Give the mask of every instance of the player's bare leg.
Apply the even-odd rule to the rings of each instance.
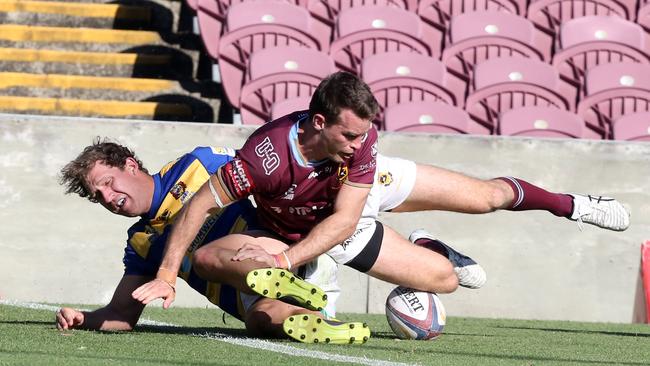
[[[416,179],[413,189],[406,200],[391,211],[396,212],[407,212],[427,210],[442,210],[475,214],[486,213],[501,209],[516,211],[537,210],[545,210],[557,216],[567,218],[577,222],[582,230],[582,222],[613,231],[625,231],[630,225],[630,215],[627,209],[614,198],[597,195],[566,194],[550,192],[518,178],[508,177],[501,177],[489,180],[482,180],[437,167],[417,164]]]
[[[263,231],[252,231],[241,234],[232,234],[212,242],[198,249],[194,255],[194,269],[198,276],[208,281],[228,284],[246,293],[253,293],[272,298],[284,299],[313,310],[319,310],[327,306],[327,296],[323,290],[317,286],[303,280],[290,271],[278,268],[268,268],[268,264],[258,261],[254,258],[250,260],[237,261],[231,260],[243,246],[257,245],[260,254],[277,254],[287,249],[287,245],[276,239],[268,236],[269,234]]]
[[[450,261],[442,255],[434,251],[413,244],[388,227],[384,225],[384,234],[379,255],[368,274],[379,279],[396,284],[428,292],[443,293],[450,293],[456,290],[458,286],[458,278]]]
[[[400,205],[391,211],[396,212],[405,212],[435,210],[440,210],[475,214],[486,213],[508,207],[514,199],[514,193],[508,184],[501,179],[485,180],[477,179],[466,175],[433,166],[417,164],[415,184],[407,199]]]
[[[244,292],[251,293],[246,281],[247,274],[253,270],[268,266],[254,260],[236,261],[231,260],[242,246],[246,244],[253,244],[262,247],[271,254],[277,254],[288,248],[286,244],[276,239],[261,231],[252,231],[239,234],[231,234],[209,243],[196,250],[193,259],[193,268],[199,277],[212,282],[227,283]]]
[[[290,304],[285,303],[278,300],[266,298],[260,298],[247,312],[245,321],[246,327],[250,335],[256,337],[266,337],[281,338],[285,337],[283,326],[284,320],[293,315],[310,314],[321,316],[321,312],[308,310],[304,308]]]

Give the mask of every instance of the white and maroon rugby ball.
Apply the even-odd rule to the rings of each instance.
[[[427,340],[433,340],[440,336],[445,325],[446,315],[444,307],[438,296],[433,293],[423,292],[400,286],[397,286],[389,295],[386,301],[386,313],[387,319],[394,333],[400,338],[404,339]]]

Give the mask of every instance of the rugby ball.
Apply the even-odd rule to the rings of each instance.
[[[433,340],[440,336],[445,325],[446,315],[444,307],[438,296],[434,293],[423,292],[400,286],[392,290],[387,299],[385,308],[387,320],[394,333],[401,339],[426,340]]]

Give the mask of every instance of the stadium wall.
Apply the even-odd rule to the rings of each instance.
[[[455,294],[441,296],[449,315],[454,316],[618,322],[645,321],[645,308],[640,278],[640,244],[650,237],[650,144],[607,141],[557,140],[497,137],[387,134],[380,137],[381,153],[438,165],[483,178],[506,175],[516,176],[555,191],[611,195],[629,204],[632,215],[632,228],[619,234],[587,226],[581,232],[576,223],[541,212],[501,212],[485,215],[466,215],[450,213],[382,214],[382,220],[406,236],[415,228],[424,228],[481,262],[488,273],[488,284],[481,290],[460,289]],[[136,220],[108,214],[103,208],[76,197],[64,195],[57,181],[57,172],[97,136],[108,136],[133,148],[150,171],[155,171],[167,162],[199,145],[240,147],[252,129],[227,125],[5,115],[0,115],[0,273],[0,299],[56,303],[101,304],[109,301],[122,272],[121,260],[127,228]],[[343,291],[338,311],[383,313],[385,298],[393,286],[344,268],[339,274]],[[180,306],[208,306],[206,301],[183,286],[179,290],[176,304]]]

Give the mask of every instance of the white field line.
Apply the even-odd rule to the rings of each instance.
[[[208,332],[200,334],[190,334],[194,336],[211,339],[235,345],[252,348],[295,356],[326,360],[329,361],[349,363],[373,366],[415,366],[418,364],[412,364],[379,360],[361,357],[348,356],[298,348],[291,346],[253,338],[238,338],[217,332]],[[38,310],[44,310],[56,312],[60,307],[51,305],[10,300],[0,300],[0,305],[5,305]],[[179,327],[179,325],[146,319],[141,319],[137,324],[156,326]],[[86,311],[84,308],[80,310]]]

